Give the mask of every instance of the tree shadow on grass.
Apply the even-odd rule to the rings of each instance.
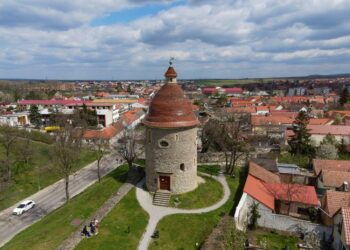
[[[238,170],[239,177],[239,182],[238,187],[234,195],[234,202],[233,206],[230,211],[229,213],[231,216],[235,216],[234,215],[236,208],[238,205],[243,192],[244,187],[248,173],[248,167],[243,167]]]

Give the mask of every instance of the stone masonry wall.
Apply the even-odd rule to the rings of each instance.
[[[146,184],[149,191],[154,192],[158,189],[159,183],[158,173],[162,173],[166,175],[170,175],[171,181],[171,191],[174,193],[181,193],[191,191],[197,187],[197,145],[196,141],[197,133],[197,128],[162,129],[148,127],[146,130],[146,180]],[[159,144],[162,140],[166,141],[169,145],[165,147]],[[184,164],[184,171],[180,169],[180,164]]]

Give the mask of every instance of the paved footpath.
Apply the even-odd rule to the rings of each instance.
[[[221,183],[224,189],[224,195],[222,199],[217,203],[211,206],[205,208],[195,209],[182,209],[166,207],[156,206],[152,205],[152,195],[143,189],[145,179],[144,179],[138,183],[136,192],[138,201],[143,208],[149,215],[149,221],[145,232],[142,237],[138,247],[139,250],[146,250],[151,242],[151,237],[155,230],[158,223],[163,217],[174,214],[197,214],[209,212],[215,210],[220,207],[226,203],[230,196],[230,190],[224,175],[212,176],[215,179]]]
[[[65,197],[64,178],[45,188],[29,197],[23,199],[23,200],[30,199],[36,201],[36,207],[23,214],[20,216],[16,216],[12,215],[12,211],[16,206],[17,204],[0,212],[0,248],[2,246],[20,232],[45,216],[65,203],[66,199]],[[69,190],[71,198],[72,198],[83,191],[88,187],[97,181],[97,163],[93,162],[70,176]],[[102,161],[100,166],[101,176],[105,176],[120,165],[116,160],[117,154],[108,154]]]
[[[132,177],[128,179],[126,183],[125,183],[119,188],[117,192],[113,194],[111,198],[110,198],[92,215],[81,224],[82,226],[80,227],[67,238],[57,249],[60,250],[73,250],[79,244],[81,240],[86,237],[81,236],[81,233],[83,225],[88,225],[94,219],[98,219],[99,222],[101,222],[103,218],[109,214],[109,213],[122,199],[140,180],[144,175],[143,169],[138,169],[132,173]]]

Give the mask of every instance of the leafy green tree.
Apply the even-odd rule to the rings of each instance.
[[[321,140],[321,145],[324,144],[330,144],[336,146],[338,145],[338,143],[334,135],[328,134],[323,138],[322,142]]]
[[[97,126],[98,124],[97,115],[96,110],[92,110],[88,109],[86,105],[84,103],[83,106],[81,110],[79,110],[79,114],[80,120],[81,120],[85,121],[88,126]]]
[[[309,119],[308,114],[304,111],[300,111],[298,115],[293,123],[293,127],[292,129],[294,133],[292,137],[289,141],[290,149],[290,153],[293,155],[307,155],[311,158],[312,158],[315,152],[314,148],[311,144],[311,140],[310,138],[311,136],[307,128],[308,122],[309,124]]]
[[[13,98],[16,102],[17,101],[20,99],[21,99],[22,96],[20,91],[18,87],[15,87],[12,92]]]
[[[30,110],[29,118],[31,123],[35,125],[36,127],[40,127],[40,125],[42,125],[41,115],[40,115],[37,105],[31,105]]]
[[[344,87],[340,95],[339,104],[342,106],[344,106],[345,102],[346,104],[349,98],[349,93],[347,87]]]
[[[340,114],[336,114],[334,121],[334,125],[338,125],[342,124],[343,120]]]
[[[261,216],[258,210],[259,203],[253,202],[253,203],[250,207],[250,213],[249,222],[248,224],[249,228],[253,230],[256,229],[258,220]]]

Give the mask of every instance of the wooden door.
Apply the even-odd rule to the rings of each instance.
[[[163,190],[169,190],[170,192],[170,176],[159,176],[159,184],[160,182],[159,188]]]

